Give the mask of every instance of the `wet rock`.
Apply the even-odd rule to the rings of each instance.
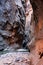
[[[28,52],[28,48],[27,50],[25,49],[18,49],[15,51],[20,52]]]
[[[31,40],[31,38],[29,36],[29,31],[25,31],[25,35],[23,41],[23,47],[24,49],[28,49],[29,53],[30,51],[30,50],[27,46],[28,42],[32,41]]]

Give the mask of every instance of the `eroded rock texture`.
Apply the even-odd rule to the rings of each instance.
[[[3,50],[4,48],[10,49],[14,48],[12,49],[22,48],[20,47],[27,48],[26,46],[28,42],[30,42],[33,36],[34,31],[33,28],[33,24],[34,26],[33,21],[33,14],[32,16],[33,13],[31,5],[29,0],[25,1],[26,0],[4,0],[0,1],[0,50]],[[27,14],[28,14],[28,15],[27,16]],[[31,19],[32,19],[32,20],[31,21]],[[3,47],[3,45],[4,45],[4,46]],[[10,47],[9,48],[9,46],[10,46]],[[5,50],[6,50],[7,49],[5,49]]]
[[[25,17],[25,7],[24,2],[26,1],[16,0],[0,0],[0,50],[2,50],[8,46],[6,45],[10,45],[14,44],[15,49],[16,47],[19,48],[19,46],[21,47],[24,36],[25,26],[25,20],[26,22]],[[17,46],[15,44],[16,42]],[[20,45],[18,45],[18,44],[19,44]]]
[[[23,46],[26,47],[27,47],[28,43],[30,43],[32,39],[34,36],[34,21],[33,14],[33,10],[31,4],[29,0],[25,0],[25,14],[26,18],[25,31],[25,39],[22,41],[24,42]],[[28,46],[28,48],[29,48],[29,47]]]

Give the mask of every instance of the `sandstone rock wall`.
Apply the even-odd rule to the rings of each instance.
[[[26,47],[26,44],[31,41],[32,38],[34,33],[33,24],[34,26],[33,19],[33,11],[29,0],[25,1],[26,0],[4,0],[0,1],[0,51],[6,49],[7,48],[8,50],[10,46],[12,50],[13,47],[15,49],[23,47],[21,46]],[[28,14],[28,15],[27,16],[27,14]],[[4,46],[3,47],[3,45],[4,45]]]
[[[34,13],[34,20],[35,20],[35,32],[37,37],[38,36],[38,38],[42,38],[40,36],[42,36],[43,37],[43,34],[41,34],[41,33],[43,33],[42,29],[43,30],[43,1],[42,0],[30,0],[33,9],[33,13]],[[40,32],[41,31],[41,33]],[[40,34],[40,35],[39,35]]]
[[[19,49],[19,45],[21,46],[22,45],[22,42],[24,37],[24,31],[25,31],[25,22],[27,21],[25,20],[25,9],[24,9],[24,1],[21,1],[21,0],[0,0],[0,50],[2,50],[7,47],[7,45],[12,45],[12,44],[15,44],[16,43]],[[18,45],[18,44],[20,44]],[[5,45],[3,46],[3,45]],[[15,47],[15,45],[14,46]]]

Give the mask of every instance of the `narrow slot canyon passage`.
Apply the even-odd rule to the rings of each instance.
[[[43,0],[0,0],[0,65],[43,65]]]

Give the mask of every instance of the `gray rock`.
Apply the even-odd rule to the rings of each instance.
[[[21,46],[22,45],[22,42],[24,37],[24,30],[25,30],[25,10],[21,0],[0,0],[0,35],[2,36],[0,37],[0,50],[5,49],[6,46],[8,45],[8,46],[12,44],[16,44],[16,43]],[[9,44],[8,43],[9,43]],[[15,46],[14,47],[15,47]]]
[[[0,51],[2,51],[7,47],[6,40],[5,42],[2,36],[0,36]]]

